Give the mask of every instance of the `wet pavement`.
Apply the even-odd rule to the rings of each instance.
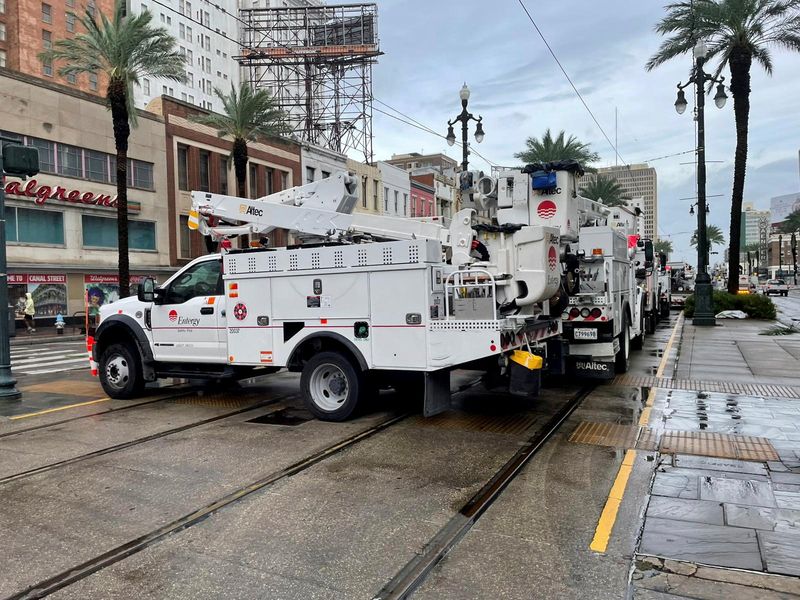
[[[426,547],[507,460],[582,388],[584,381],[549,382],[536,401],[524,401],[474,387],[459,394],[456,409],[431,420],[410,413],[408,399],[387,391],[359,418],[343,424],[317,422],[301,407],[296,374],[281,373],[230,388],[205,389],[178,382],[134,403],[108,400],[89,376],[22,379],[27,395],[0,425],[0,518],[1,598],[67,573],[79,573],[52,594],[55,598],[372,598]],[[639,598],[653,600],[681,598],[789,598],[800,596],[800,455],[800,399],[708,391],[703,381],[724,381],[738,373],[748,385],[769,382],[737,346],[758,333],[752,325],[698,332],[672,315],[633,357],[630,376],[669,381],[680,373],[698,389],[671,389],[606,383],[597,386],[414,591],[413,598]],[[709,442],[686,446],[696,453],[656,450],[668,434],[715,435],[717,456],[708,456]],[[622,434],[614,443],[577,443],[569,439],[582,423],[601,423]],[[163,530],[170,532],[128,553],[118,553],[135,539]],[[771,460],[739,460],[741,451],[774,451]],[[769,444],[754,450],[728,442],[745,436]],[[203,516],[174,531],[168,527],[193,514]],[[202,513],[225,495],[235,495],[232,502]],[[102,568],[77,567],[110,556]],[[341,448],[294,469],[328,448]],[[790,377],[783,384],[789,391],[800,382]],[[792,348],[793,340],[781,339],[779,348]],[[701,343],[720,353],[701,352]]]

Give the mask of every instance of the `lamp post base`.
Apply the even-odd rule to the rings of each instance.
[[[16,381],[11,374],[9,366],[2,366],[0,369],[0,402],[7,402],[20,400],[22,393],[15,388]]]
[[[710,282],[710,278],[706,274],[705,281],[697,281],[695,287],[695,309],[692,321],[693,325],[698,326],[716,326],[716,321],[713,306],[712,286]]]

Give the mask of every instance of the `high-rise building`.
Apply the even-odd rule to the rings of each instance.
[[[743,205],[743,209],[741,217],[741,228],[740,241],[741,247],[759,243],[759,222],[762,218],[766,218],[769,224],[771,216],[770,210],[757,210],[752,203],[746,201]]]
[[[58,74],[59,65],[39,60],[39,53],[52,47],[55,41],[72,37],[84,30],[76,15],[82,15],[87,9],[98,18],[100,13],[111,16],[114,6],[114,0],[88,0],[84,2],[76,0],[0,0],[0,66],[11,70],[93,94],[104,95],[107,82],[100,76],[92,74],[71,75],[63,77]]]
[[[148,9],[152,14],[152,23],[165,29],[174,36],[179,52],[186,57],[186,72],[187,80],[183,83],[160,78],[142,77],[138,86],[134,86],[135,107],[144,108],[153,99],[163,95],[175,98],[214,112],[222,112],[222,103],[213,91],[215,87],[228,94],[232,85],[238,88],[240,81],[240,71],[235,57],[240,53],[239,38],[238,0],[219,0],[215,3],[199,0],[178,0],[170,3],[154,2],[150,0],[130,0],[130,10],[134,14]],[[171,8],[168,4],[177,5],[177,9]]]
[[[628,165],[598,168],[596,173],[587,173],[580,183],[583,185],[599,177],[616,179],[628,197],[633,198],[642,198],[644,221],[644,234],[646,238],[656,239],[658,230],[658,203],[657,176],[655,168],[650,167],[646,164]]]

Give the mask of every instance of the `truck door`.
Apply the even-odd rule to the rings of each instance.
[[[155,359],[159,361],[192,362],[225,362],[226,349],[220,341],[219,330],[224,324],[224,300],[221,273],[221,261],[219,257],[193,264],[166,285],[152,309],[153,350]]]

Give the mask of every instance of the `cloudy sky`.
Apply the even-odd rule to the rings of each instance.
[[[458,91],[465,80],[471,89],[470,111],[483,116],[486,139],[476,150],[496,164],[515,165],[514,153],[524,149],[526,136],[540,136],[546,128],[578,136],[601,155],[601,166],[615,164],[614,152],[569,85],[516,0],[377,0],[382,56],[373,71],[375,108],[391,112],[381,101],[445,135],[448,121],[460,111]],[[689,110],[680,117],[673,109],[677,82],[687,78],[691,64],[690,56],[647,73],[643,65],[661,42],[652,27],[663,14],[664,1],[576,0],[561,3],[524,0],[541,30],[613,143],[615,107],[618,112],[618,148],[622,164],[647,162],[658,171],[659,233],[673,240],[674,258],[696,262],[688,240],[697,223],[688,213],[690,201],[679,199],[695,195],[695,173],[692,154],[657,160],[652,159],[694,149],[694,124]],[[753,69],[750,123],[749,164],[744,200],[768,209],[770,197],[800,191],[800,103],[797,95],[800,78],[800,55],[774,50],[774,75],[770,78],[758,66]],[[708,164],[708,193],[711,210],[708,221],[721,227],[727,241],[735,138],[732,102],[720,111],[711,102],[706,111],[707,153]],[[377,160],[406,152],[445,152],[460,161],[460,148],[449,148],[444,140],[376,112],[374,119],[374,147]],[[470,164],[488,170],[488,165],[473,154]]]

